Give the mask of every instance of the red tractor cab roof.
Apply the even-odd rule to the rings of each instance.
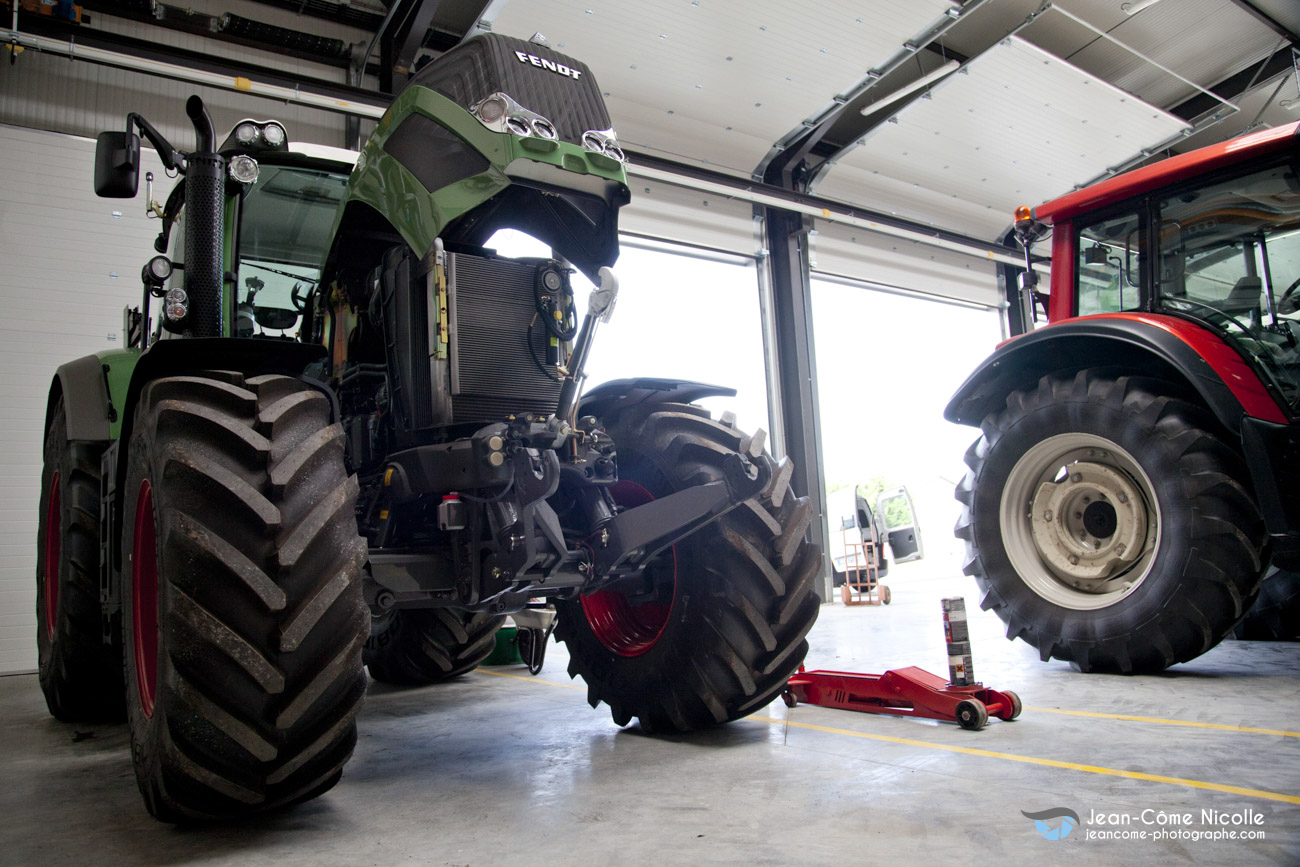
[[[1300,132],[1299,122],[1250,134],[1175,156],[1072,192],[1038,206],[1033,213],[1034,219],[1047,223],[1059,222],[1103,205],[1124,200],[1137,195],[1244,161],[1258,159],[1293,147]]]

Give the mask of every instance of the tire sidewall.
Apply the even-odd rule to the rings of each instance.
[[[39,678],[43,686],[51,683],[62,667],[61,653],[63,644],[60,638],[65,628],[60,616],[63,612],[56,608],[53,636],[47,628],[47,585],[52,580],[56,583],[59,599],[66,600],[68,573],[65,543],[60,543],[61,561],[52,565],[46,562],[48,537],[51,532],[58,534],[61,540],[65,540],[69,519],[70,502],[68,497],[62,495],[71,473],[71,452],[64,434],[66,427],[63,403],[61,398],[57,405],[54,420],[47,432],[43,450],[43,463],[38,518],[37,584],[36,593],[37,637]],[[57,526],[49,527],[49,503],[52,492],[52,483],[56,473],[60,481],[61,500]]]
[[[1193,511],[1182,485],[1184,471],[1171,444],[1156,429],[1131,413],[1093,400],[1053,402],[1030,409],[991,439],[982,471],[976,480],[972,509],[975,515],[994,517],[975,522],[975,541],[985,568],[985,581],[994,586],[1012,614],[1066,639],[1092,640],[1119,631],[1129,632],[1159,617],[1175,596],[1184,590],[1184,577],[1195,540],[1193,532]],[[1032,447],[1048,437],[1066,433],[1090,434],[1112,442],[1134,459],[1150,481],[1160,522],[1156,551],[1143,580],[1128,594],[1105,608],[1077,609],[1063,607],[1039,595],[1017,575],[1010,562],[1002,536],[999,516],[1003,492],[1016,462]]]
[[[158,797],[161,784],[161,768],[157,760],[161,746],[160,733],[165,725],[166,703],[161,698],[165,685],[170,679],[170,657],[166,651],[167,613],[171,606],[171,587],[164,577],[168,574],[162,544],[155,545],[156,557],[159,636],[154,714],[146,716],[141,700],[135,650],[136,630],[134,607],[135,519],[142,481],[149,480],[153,491],[152,502],[156,536],[160,541],[164,538],[165,488],[151,484],[156,477],[151,461],[153,445],[147,434],[147,421],[138,414],[129,446],[123,509],[121,514],[122,564],[121,585],[124,674],[127,710],[132,752],[138,783],[155,816],[164,808],[162,798]]]

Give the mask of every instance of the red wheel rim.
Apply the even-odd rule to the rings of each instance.
[[[151,487],[147,479],[142,481],[137,501],[133,536],[132,587],[133,648],[139,695],[142,709],[146,717],[153,717],[157,683],[158,637],[158,586],[155,521],[153,513]]]
[[[44,599],[45,605],[44,620],[48,638],[53,640],[56,632],[56,623],[61,567],[61,497],[60,476],[56,471],[52,477],[46,514],[44,548]]]
[[[677,561],[675,547],[668,552],[672,559],[673,596],[668,605],[653,603],[632,604],[623,593],[614,590],[598,592],[580,597],[585,616],[593,634],[602,645],[619,656],[630,657],[640,656],[653,648],[665,631],[676,594]],[[646,488],[635,482],[624,480],[612,485],[611,494],[618,505],[630,508],[645,504],[656,498]]]

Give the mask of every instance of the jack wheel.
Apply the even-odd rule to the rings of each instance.
[[[1022,703],[1020,698],[1016,692],[1007,690],[1001,693],[1010,701],[1011,707],[998,714],[999,719],[1007,721],[1014,720],[1021,714],[1022,708]]]
[[[889,605],[892,599],[892,594],[890,588],[885,585],[880,585],[878,588],[878,594],[881,602],[885,605]]]
[[[986,706],[980,701],[976,699],[967,699],[958,703],[955,716],[958,723],[965,730],[978,731],[986,725],[988,718]]]
[[[783,701],[788,708],[795,708],[799,702],[792,690],[786,690],[782,692],[781,697]]]

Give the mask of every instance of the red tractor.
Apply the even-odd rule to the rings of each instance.
[[[1084,671],[1151,672],[1194,658],[1228,635],[1256,602],[1261,586],[1282,586],[1300,566],[1300,172],[1300,123],[1189,152],[1101,182],[1016,214],[1016,233],[1026,252],[1023,303],[1046,306],[1049,323],[1002,344],[962,386],[944,412],[949,421],[980,427],[982,434],[967,453],[968,474],[956,492],[964,510],[955,532],[967,543],[966,571],[983,589],[982,607],[998,613],[1009,634]],[[1030,248],[1051,231],[1050,292],[1038,292]]]

